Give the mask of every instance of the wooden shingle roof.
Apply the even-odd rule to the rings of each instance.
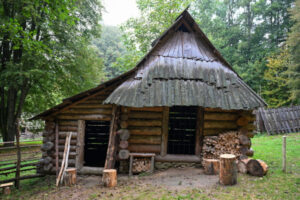
[[[196,106],[227,109],[237,109],[250,110],[267,105],[238,75],[225,60],[209,41],[187,11],[185,10],[177,19],[173,25],[156,41],[154,46],[141,62],[137,65],[135,73],[112,92],[110,96],[104,102],[108,104],[114,104],[131,107],[174,106]]]

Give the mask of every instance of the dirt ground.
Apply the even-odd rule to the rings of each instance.
[[[118,186],[111,189],[103,187],[101,183],[101,176],[79,176],[77,185],[70,188],[68,187],[61,187],[48,192],[35,195],[32,199],[49,199],[53,200],[60,199],[122,199],[146,199],[158,197],[162,196],[161,192],[174,193],[175,196],[179,192],[195,188],[198,189],[203,189],[212,187],[217,185],[218,177],[216,176],[210,176],[203,174],[203,169],[193,168],[173,168],[163,171],[157,171],[153,174],[149,175],[136,175],[129,177],[126,175],[119,175],[118,180]],[[140,195],[135,197],[134,192],[139,191]],[[140,196],[144,192],[146,196]]]

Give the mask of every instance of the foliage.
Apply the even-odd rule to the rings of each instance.
[[[121,69],[115,68],[117,67],[112,67],[112,63],[116,62],[117,58],[119,58],[126,54],[125,48],[123,43],[121,40],[122,35],[121,31],[118,27],[112,26],[103,25],[102,27],[102,31],[101,38],[99,39],[94,39],[93,41],[93,45],[97,47],[99,55],[103,62],[105,69],[106,75],[108,78],[112,78],[119,74]]]
[[[291,92],[290,92],[288,84],[289,76],[287,72],[288,68],[290,64],[290,56],[288,51],[285,47],[280,53],[275,55],[268,58],[267,69],[265,73],[264,77],[266,81],[266,89],[263,94],[267,97],[267,102],[270,107],[279,107],[289,105],[291,104]]]
[[[95,56],[95,52],[92,48],[88,46],[91,36],[95,37],[99,36],[100,28],[99,19],[100,21],[102,6],[98,0],[75,1],[45,0],[18,0],[14,1],[2,0],[0,6],[0,57],[1,61],[0,68],[0,130],[5,141],[13,139],[16,129],[15,122],[23,110],[25,103],[25,111],[37,112],[58,102],[63,96],[73,94],[81,90],[95,85],[101,78],[101,61]]]
[[[145,54],[150,48],[150,44],[165,30],[172,24],[180,12],[189,4],[191,4],[189,11],[198,23],[200,27],[224,57],[251,87],[268,101],[269,96],[265,91],[275,88],[265,87],[268,80],[264,77],[267,66],[267,60],[270,56],[279,52],[282,45],[286,41],[287,34],[293,23],[290,18],[288,10],[292,7],[294,0],[274,0],[270,1],[264,0],[245,0],[241,1],[231,0],[217,0],[213,1],[207,0],[195,0],[183,1],[175,0],[171,1],[153,0],[138,0],[137,4],[142,17],[129,19],[121,28],[124,33],[124,42],[128,53],[117,60],[118,61],[112,65],[117,67],[127,65],[124,69],[129,69],[134,66],[132,61]],[[290,101],[287,99],[283,99],[287,96],[282,96],[279,100]],[[282,90],[279,94],[283,94]]]
[[[289,66],[289,70],[288,70],[290,74],[289,85],[292,89],[292,98],[295,104],[300,104],[300,56],[299,58],[300,52],[300,0],[296,0],[295,5],[291,10],[292,18],[295,22],[295,23],[291,29],[291,32],[289,33],[287,43],[290,51],[292,63]]]

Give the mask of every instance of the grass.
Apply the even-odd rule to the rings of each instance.
[[[281,168],[282,160],[282,135],[273,136],[259,135],[255,136],[252,140],[252,147],[255,151],[254,158],[263,160],[268,164],[269,168],[268,174],[263,177],[253,177],[248,175],[238,174],[238,184],[234,186],[229,186],[225,187],[218,184],[211,188],[201,189],[193,189],[178,191],[169,191],[165,188],[161,187],[148,186],[136,184],[130,184],[120,185],[116,188],[111,190],[105,190],[98,185],[97,188],[85,189],[81,192],[89,193],[85,199],[161,199],[166,200],[175,199],[179,200],[184,199],[220,199],[224,200],[235,199],[246,199],[287,200],[295,200],[300,199],[300,133],[288,134],[287,141],[287,173],[283,173]],[[13,190],[13,194],[5,197],[0,195],[0,198],[9,199],[41,199],[41,195],[44,199],[48,199],[54,198],[47,195],[54,195],[54,197],[60,197],[56,195],[63,193],[64,189],[55,189],[54,182],[55,177],[46,177],[42,178],[22,181],[20,191]],[[77,188],[72,191],[76,192],[81,189]]]

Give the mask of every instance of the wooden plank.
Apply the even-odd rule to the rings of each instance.
[[[114,168],[115,161],[116,157],[117,145],[116,138],[117,120],[118,122],[119,109],[120,108],[115,105],[113,105],[112,113],[112,117],[110,131],[108,147],[107,152],[105,164],[104,169],[110,169]]]
[[[78,120],[78,129],[77,136],[78,134],[77,140],[76,155],[77,153],[75,166],[78,171],[80,171],[83,166],[84,162],[84,146],[85,128],[85,121],[83,120]]]
[[[160,154],[161,156],[165,156],[167,153],[168,134],[168,130],[169,116],[169,107],[164,107],[163,110],[162,128],[161,147],[160,152],[161,150]]]
[[[56,122],[55,133],[55,153],[56,151],[55,156],[55,160],[56,160],[55,164],[56,178],[58,177],[59,169],[59,161],[58,163],[59,157],[59,141],[58,143],[59,139],[59,124],[60,123]]]
[[[149,145],[133,144],[129,144],[128,149],[131,152],[149,153],[160,153],[161,151],[161,145]]]

